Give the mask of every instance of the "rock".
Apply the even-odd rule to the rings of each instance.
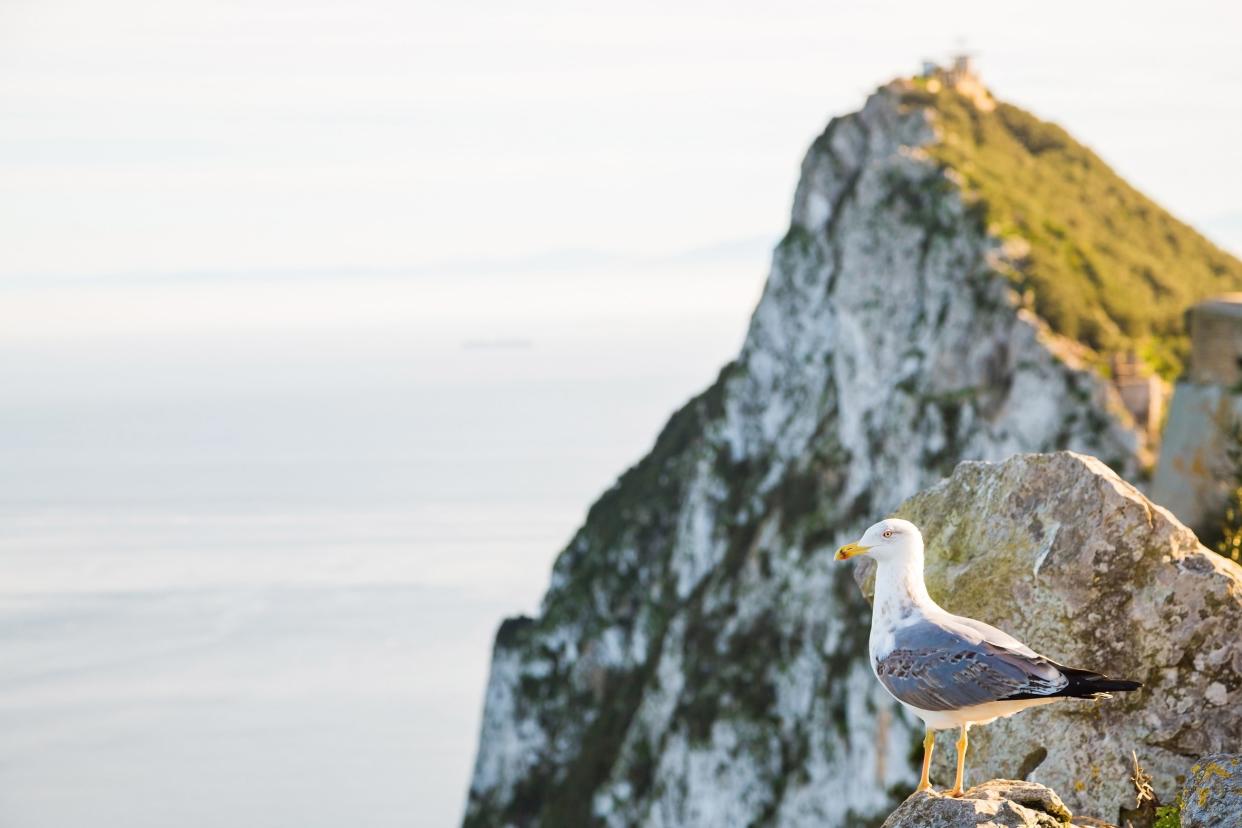
[[[1231,387],[1217,384],[1182,381],[1176,385],[1160,447],[1159,461],[1152,482],[1151,495],[1194,529],[1216,529],[1227,504],[1235,471],[1228,454],[1234,440],[1228,426],[1242,420],[1242,399]]]
[[[1242,825],[1242,754],[1219,753],[1203,757],[1193,765],[1180,795],[1180,808],[1181,828],[1237,828]]]
[[[1061,792],[1070,808],[1113,818],[1134,799],[1128,770],[1132,750],[1142,757],[1160,801],[1173,802],[1189,758],[1242,744],[1242,567],[1200,545],[1193,533],[1094,458],[1065,453],[1016,456],[1002,463],[962,462],[950,478],[903,503],[895,512],[922,527],[927,545],[927,582],[930,593],[946,610],[992,623],[1060,663],[1144,682],[1144,688],[1101,701],[1065,700],[972,729],[967,777],[1021,777],[1048,785]],[[932,779],[952,779],[952,734],[942,734]]]
[[[831,551],[911,495],[945,477],[963,457],[1000,460],[1016,452],[1071,448],[1102,456],[1131,473],[1139,467],[1139,440],[1106,381],[1082,366],[1013,290],[1016,252],[993,236],[951,175],[926,150],[937,138],[934,113],[910,98],[910,84],[895,83],[871,96],[861,112],[834,120],[805,155],[789,231],[774,252],[771,272],[739,356],[710,388],[674,415],[649,453],[600,498],[557,561],[538,617],[502,628],[495,647],[466,819],[468,826],[584,825],[672,827],[736,825],[851,826],[879,821],[918,780],[909,758],[922,730],[887,697],[872,675],[866,655],[869,612],[846,567],[834,565]],[[1016,157],[1019,165],[1044,164],[1054,153]]]
[[[1038,828],[1070,828],[1072,815],[1055,792],[1045,786],[1030,782],[1009,780],[992,780],[967,790],[960,799],[933,792],[924,792],[911,795],[883,824],[882,828]]]

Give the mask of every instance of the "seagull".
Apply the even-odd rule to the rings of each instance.
[[[866,554],[877,562],[869,652],[872,669],[887,692],[925,724],[923,764],[917,792],[931,789],[929,774],[936,730],[958,728],[956,780],[948,796],[961,797],[969,727],[1066,698],[1108,699],[1110,691],[1133,691],[1141,686],[1140,682],[1114,679],[1092,671],[1067,667],[1039,654],[1009,634],[980,621],[951,614],[932,601],[924,582],[924,543],[918,527],[906,520],[889,518],[870,527],[858,542],[840,547],[835,556],[839,562]]]

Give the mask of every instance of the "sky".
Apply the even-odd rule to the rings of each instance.
[[[0,277],[132,278],[410,271],[464,264],[498,267],[565,251],[652,256],[781,235],[802,152],[832,114],[855,109],[874,86],[964,44],[977,52],[984,78],[997,94],[1064,124],[1148,194],[1235,249],[1242,248],[1242,167],[1233,162],[1242,139],[1242,59],[1236,46],[1242,11],[1236,3],[1042,3],[1023,16],[1006,4],[774,2],[765,4],[636,2],[627,4],[358,2],[203,0],[182,3],[7,0],[0,8]]]

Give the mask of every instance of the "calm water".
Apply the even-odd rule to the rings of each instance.
[[[583,319],[566,306],[566,320],[497,328],[472,326],[465,312],[437,326],[344,327],[268,333],[207,326],[9,341],[0,373],[6,392],[0,415],[0,624],[0,824],[7,826],[442,826],[458,822],[473,756],[491,637],[501,616],[536,608],[552,562],[593,498],[646,449],[664,419],[736,350],[758,282],[756,267],[722,283],[734,293],[705,309],[683,306]]]

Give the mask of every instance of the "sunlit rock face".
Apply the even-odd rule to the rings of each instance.
[[[845,567],[833,564],[831,550],[914,493],[947,475],[960,459],[1001,459],[1015,452],[1070,448],[1101,456],[1123,473],[1133,472],[1140,447],[1100,379],[1071,365],[1037,319],[1018,307],[1004,278],[1005,252],[966,205],[955,182],[922,151],[936,136],[933,118],[895,83],[873,94],[861,112],[832,121],[805,156],[789,232],[774,252],[771,272],[741,353],[712,386],[672,417],[651,451],[600,498],[556,565],[538,619],[506,622],[497,639],[466,823],[470,825],[877,826],[916,782],[909,757],[920,735],[878,687],[865,658],[870,613]]]

